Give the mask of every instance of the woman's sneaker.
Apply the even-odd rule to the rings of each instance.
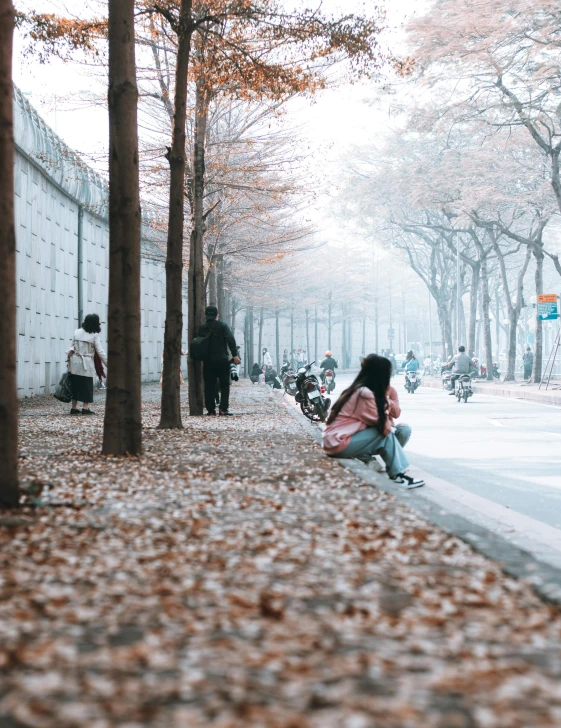
[[[424,486],[426,482],[420,478],[415,478],[404,473],[401,473],[391,478],[392,481],[398,484],[403,486],[407,489],[412,489]]]

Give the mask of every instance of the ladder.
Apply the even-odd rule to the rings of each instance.
[[[551,380],[554,367],[561,344],[561,326],[556,337],[546,365],[544,374],[545,374],[540,383],[539,387],[540,391],[545,380],[545,389],[548,390]],[[559,384],[555,389],[561,388]]]

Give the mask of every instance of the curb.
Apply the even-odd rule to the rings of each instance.
[[[464,517],[448,512],[423,495],[423,488],[407,491],[396,485],[383,473],[376,473],[358,460],[336,459],[339,465],[353,473],[369,486],[376,487],[394,497],[422,516],[432,524],[467,543],[475,550],[498,564],[504,573],[517,579],[526,581],[542,599],[550,603],[561,605],[561,570],[536,559],[533,555],[517,547],[491,531],[470,521]],[[299,423],[308,435],[321,446],[321,433],[318,427],[313,425],[305,416],[282,397],[276,397],[271,389],[271,396],[276,398]]]
[[[558,394],[543,393],[529,389],[523,389],[517,390],[501,388],[495,385],[487,386],[474,384],[472,386],[474,393],[510,399],[529,401],[535,403],[561,407],[561,392]],[[435,389],[442,389],[441,381],[430,381],[424,378],[422,386]]]

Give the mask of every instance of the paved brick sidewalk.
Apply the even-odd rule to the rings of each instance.
[[[536,728],[561,725],[561,612],[541,602],[527,586],[504,576],[497,565],[427,523],[390,496],[371,488],[324,455],[296,421],[264,388],[241,383],[234,390],[232,418],[187,418],[184,432],[157,431],[159,387],[145,387],[145,457],[126,460],[99,457],[102,418],[70,418],[62,405],[44,397],[22,403],[22,472],[38,488],[45,482],[41,507],[0,516],[0,726],[51,728],[161,727],[368,728]]]

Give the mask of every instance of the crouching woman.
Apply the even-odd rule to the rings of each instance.
[[[395,482],[409,489],[424,486],[424,480],[410,476],[405,471],[410,466],[403,450],[410,437],[411,429],[406,425],[395,426],[394,420],[401,414],[397,392],[390,384],[392,365],[388,359],[371,353],[363,359],[360,372],[350,387],[343,392],[331,410],[323,436],[323,448],[329,456],[340,458],[355,458],[368,462],[378,453],[384,460],[389,477]]]

